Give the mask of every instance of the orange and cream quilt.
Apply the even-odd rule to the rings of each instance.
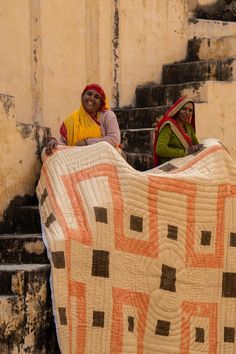
[[[85,147],[61,147],[50,157],[43,156],[43,163],[40,180],[37,188],[44,238],[51,263],[52,275],[51,281],[55,320],[60,348],[63,354],[85,353],[98,354],[144,353],[179,354],[236,354],[236,165],[222,145],[217,140],[206,140],[204,149],[197,154],[174,160],[155,169],[144,172],[135,171],[107,142]]]

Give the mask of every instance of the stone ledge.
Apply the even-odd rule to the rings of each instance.
[[[199,103],[207,101],[207,96],[206,81],[199,81],[197,82],[177,83],[173,84],[161,85],[157,84],[147,85],[138,86],[136,90],[136,101],[138,107],[142,105],[145,107],[148,106],[148,107],[157,106],[162,104],[158,111],[160,115],[164,113],[168,107],[172,104],[181,96],[186,95],[194,100],[194,102]]]
[[[2,292],[0,298],[0,353],[37,353],[58,354],[60,353],[57,342],[55,329],[53,320],[49,281],[50,265],[35,264],[35,265],[24,264],[22,265],[0,265],[0,285],[1,291],[4,286],[8,293],[4,296]],[[4,276],[8,280],[3,287]]]
[[[8,235],[0,235],[0,264],[48,264],[49,262],[47,256],[47,252],[41,234],[26,234]]]
[[[229,57],[223,59],[202,61],[190,62],[171,64],[163,66],[163,84],[174,84],[198,81],[216,80],[223,81],[231,81],[236,80],[236,57]]]
[[[208,38],[217,37],[221,37],[223,32],[224,36],[227,36],[232,35],[236,35],[236,23],[234,22],[221,21],[200,19],[198,18],[194,19],[190,18],[188,22],[188,37],[189,39],[206,37]]]
[[[188,46],[187,60],[190,61],[204,60],[217,59],[236,56],[236,35],[229,36],[224,36],[217,38],[197,38],[189,41]]]

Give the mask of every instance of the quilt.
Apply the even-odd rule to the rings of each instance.
[[[43,162],[40,179],[37,188],[44,239],[51,265],[51,283],[54,314],[60,351],[64,354],[84,353],[101,354],[141,353],[179,354],[232,354],[236,351],[236,165],[222,144],[218,140],[210,139],[204,142],[204,148],[196,154],[173,160],[149,171],[139,172],[132,168],[112,146],[104,142],[84,147],[59,147],[50,158],[43,154]]]

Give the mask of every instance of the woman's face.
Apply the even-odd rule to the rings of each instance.
[[[82,96],[82,103],[86,111],[90,114],[95,115],[100,108],[102,104],[102,101],[98,93],[94,90],[87,90]]]
[[[179,111],[178,115],[178,119],[179,119],[183,122],[191,123],[189,122],[191,122],[191,118],[193,114],[193,104],[190,102],[186,103]]]

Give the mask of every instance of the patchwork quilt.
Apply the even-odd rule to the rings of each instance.
[[[135,171],[107,142],[84,147],[61,147],[50,157],[43,156],[43,163],[40,180],[37,189],[44,238],[51,264],[52,276],[51,280],[54,314],[60,348],[63,354],[85,353],[100,354],[112,353],[117,354],[125,353],[196,354],[203,353],[216,354],[232,354],[236,352],[236,165],[220,142],[212,139],[204,142],[204,148],[197,154],[173,160],[157,168],[144,172]]]

